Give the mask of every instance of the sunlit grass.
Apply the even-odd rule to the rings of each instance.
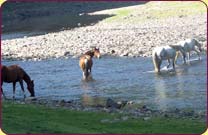
[[[92,133],[147,133],[182,133],[195,133],[200,134],[205,131],[206,123],[198,119],[187,118],[183,117],[181,118],[158,116],[152,116],[149,120],[145,120],[141,117],[135,118],[131,118],[129,115],[127,120],[122,120],[123,114],[117,114],[119,113],[112,114],[101,112],[94,112],[74,111],[66,109],[58,108],[54,109],[38,105],[32,105],[20,104],[9,102],[4,101],[2,109],[2,129],[7,133],[25,134],[36,133]]]
[[[147,20],[148,19],[163,19],[172,17],[176,17],[176,16],[180,17],[194,15],[205,13],[206,13],[206,9],[205,5],[201,2],[190,2],[185,1],[181,2],[149,2],[143,5],[134,6],[126,8],[123,8],[111,10],[103,12],[105,14],[113,14],[114,16],[108,18],[103,21],[108,23],[117,22],[123,22],[121,23],[129,22],[133,23],[138,22],[142,22]]]

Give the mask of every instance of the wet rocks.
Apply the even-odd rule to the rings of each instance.
[[[122,121],[125,121],[129,119],[129,116],[124,116],[120,118],[107,119],[103,119],[99,122],[104,123],[114,123]]]
[[[66,101],[64,100],[62,100],[58,102],[59,107],[60,106],[64,106],[66,103]]]
[[[36,101],[38,99],[35,97],[29,97],[25,98],[25,101]]]
[[[115,102],[113,99],[109,98],[108,98],[106,102],[106,107],[109,108],[115,108],[120,109],[124,107],[127,103],[127,101],[123,101]]]
[[[104,123],[109,123],[111,121],[108,119],[103,119],[99,122]]]
[[[144,117],[143,120],[146,121],[152,119],[149,117]]]
[[[41,105],[52,108],[63,108],[73,110],[91,112],[103,112],[110,113],[113,117],[116,113],[119,114],[119,115],[111,119],[107,118],[103,118],[103,119],[99,121],[102,123],[113,123],[121,121],[125,121],[130,119],[134,119],[141,118],[145,121],[151,120],[152,117],[156,117],[175,118],[186,118],[199,119],[203,121],[206,121],[206,111],[197,111],[189,108],[179,109],[178,108],[166,110],[154,110],[146,105],[134,107],[131,107],[132,104],[128,103],[133,101],[131,101],[125,102],[125,106],[121,108],[121,104],[111,99],[106,100],[106,106],[85,106],[78,100],[74,101],[74,100],[65,101],[67,100],[52,100],[40,98],[26,98],[26,100],[16,100],[15,99],[15,103],[22,104],[30,104]],[[6,99],[12,101],[14,102],[12,99]]]

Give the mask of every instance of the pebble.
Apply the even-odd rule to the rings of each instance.
[[[109,123],[111,121],[108,119],[103,119],[99,122],[104,123]]]
[[[143,120],[145,121],[150,120],[150,117],[144,117]]]
[[[127,116],[125,116],[121,118],[124,122],[125,121],[129,119],[129,117]]]

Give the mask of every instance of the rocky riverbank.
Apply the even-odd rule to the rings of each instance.
[[[192,109],[181,109],[175,108],[167,110],[157,110],[150,107],[146,105],[138,105],[135,103],[131,101],[115,101],[112,99],[107,99],[105,103],[103,104],[85,105],[78,100],[67,101],[63,100],[52,100],[33,98],[26,98],[26,100],[16,100],[15,102],[19,104],[31,104],[40,105],[51,108],[63,108],[71,110],[83,111],[92,112],[104,112],[112,114],[116,113],[121,114],[124,116],[120,118],[122,119],[118,119],[112,120],[104,119],[101,121],[102,123],[109,122],[123,121],[127,120],[131,118],[143,118],[144,121],[149,120],[153,117],[162,116],[167,118],[170,117],[181,118],[185,118],[200,119],[201,121],[205,121],[206,119],[205,112],[203,111],[195,111]],[[9,100],[11,99],[7,99],[7,101]]]
[[[80,23],[77,28],[74,28],[70,30],[63,30],[63,31],[36,36],[13,39],[5,40],[2,41],[2,55],[3,59],[37,60],[52,58],[69,57],[77,57],[79,56],[88,50],[93,46],[99,47],[102,54],[105,55],[119,56],[140,57],[147,57],[151,56],[152,49],[156,46],[176,44],[179,41],[189,38],[195,38],[201,42],[205,51],[207,42],[206,39],[206,24],[207,22],[205,13],[201,13],[196,15],[182,15],[165,18],[153,18],[147,14],[145,21],[141,21],[136,23],[131,23],[129,20],[136,18],[145,17],[145,11],[141,13],[135,13],[129,14],[122,18],[123,23],[119,22],[107,23],[109,22],[103,21],[95,24],[84,26]],[[91,13],[94,15],[97,13]]]

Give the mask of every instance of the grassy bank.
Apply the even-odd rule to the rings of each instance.
[[[119,22],[125,23],[123,22],[129,23],[129,22],[133,23],[137,23],[144,22],[151,19],[164,19],[174,17],[183,17],[187,16],[196,15],[204,13],[206,13],[206,7],[204,3],[197,1],[199,2],[182,2],[177,1],[173,2],[147,2],[146,4],[128,7],[120,8],[116,9],[99,11],[94,13],[95,14],[109,14],[113,15],[113,16],[106,19],[104,21],[108,23]]]
[[[193,119],[187,119],[183,118],[181,119],[175,118],[155,117],[145,120],[141,118],[134,119],[129,117],[127,120],[122,119],[123,116],[120,114],[114,114],[89,112],[75,111],[63,109],[53,109],[41,106],[20,104],[9,102],[4,102],[2,112],[2,128],[4,132],[9,133],[197,133],[199,134],[205,131],[205,124],[199,120]]]

